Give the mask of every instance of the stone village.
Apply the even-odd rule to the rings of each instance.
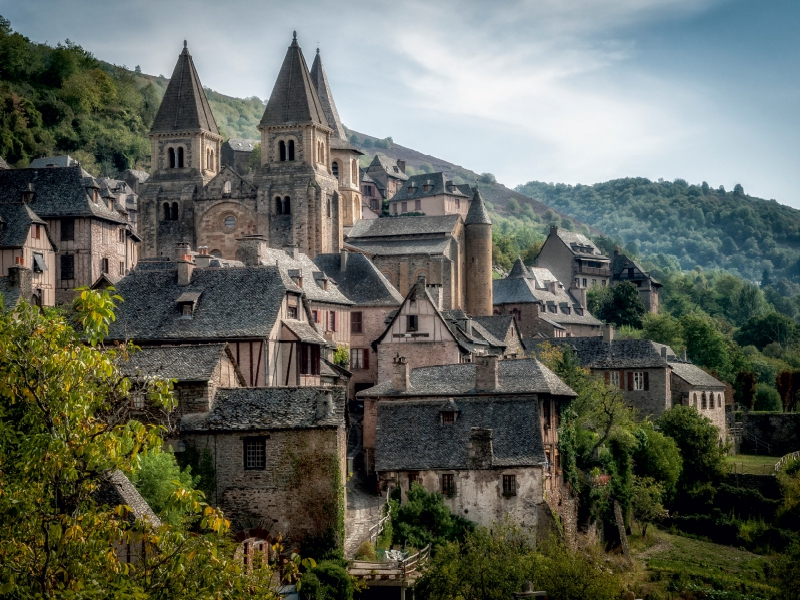
[[[8,309],[23,299],[43,307],[70,303],[77,287],[114,288],[123,299],[107,340],[132,342],[142,348],[122,367],[134,383],[149,376],[173,380],[179,408],[163,418],[167,443],[178,453],[190,448],[210,452],[217,480],[211,503],[224,509],[245,550],[279,534],[300,546],[309,539],[331,538],[350,558],[380,519],[384,497],[397,488],[404,500],[413,482],[442,493],[450,510],[482,525],[504,517],[544,532],[557,515],[567,533],[575,522],[575,503],[564,480],[558,446],[559,409],[576,394],[533,355],[541,344],[572,348],[581,364],[617,388],[642,417],[656,417],[674,405],[693,406],[718,426],[721,440],[726,437],[726,408],[733,402],[725,385],[666,346],[647,340],[614,339],[614,331],[587,311],[587,288],[633,282],[647,310],[657,313],[660,284],[624,253],[605,256],[587,236],[553,227],[533,268],[518,260],[504,278],[493,278],[491,220],[478,188],[452,182],[443,172],[407,176],[404,163],[377,155],[366,170],[359,167],[360,152],[347,140],[318,50],[310,70],[295,35],[291,41],[260,122],[260,164],[251,174],[242,174],[255,145],[247,140],[222,140],[185,41],[150,133],[152,173],[128,170],[117,179],[92,177],[68,156],[37,159],[24,169],[0,168],[0,292]],[[346,364],[334,358],[343,348],[350,356]],[[383,200],[388,200],[390,217],[380,217]]]

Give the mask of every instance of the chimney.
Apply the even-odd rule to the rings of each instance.
[[[178,262],[178,286],[188,286],[191,282],[192,274],[196,264],[193,262],[193,258],[191,254],[184,254]]]
[[[177,261],[181,259],[185,254],[191,254],[191,245],[187,242],[178,242],[175,246],[174,253],[172,258]]]
[[[661,351],[661,356],[665,361],[667,358],[667,348],[666,346],[662,346]]]
[[[553,294],[557,294],[557,281],[547,281],[546,283],[548,291]]]
[[[499,387],[498,382],[498,356],[478,356],[476,359],[476,375],[475,390],[478,392],[490,392],[497,391]]]
[[[410,387],[409,369],[405,357],[403,357],[398,354],[393,361],[392,391],[403,392],[407,391]]]
[[[557,234],[558,230],[558,227],[554,225],[551,225],[550,228],[550,234],[553,235]]]
[[[207,268],[210,266],[210,262],[212,255],[208,254],[208,246],[198,246],[198,252],[195,256],[196,267],[201,268]]]
[[[397,159],[397,165],[401,172],[405,173],[406,169],[406,162],[405,160],[401,160]]]
[[[237,242],[236,259],[248,266],[257,266],[263,263],[261,261],[266,259],[267,253],[267,244],[265,238],[259,234],[245,236],[236,240]]]
[[[473,427],[470,432],[470,438],[468,446],[467,469],[488,469],[492,467],[493,457],[493,445],[492,441],[493,435],[493,430]]]
[[[21,257],[15,257],[15,265],[8,268],[8,283],[11,288],[20,289],[24,297],[30,298],[33,290],[32,285],[32,273],[31,269],[24,266],[24,259]]]
[[[347,265],[349,253],[346,249],[342,248],[340,251],[340,272],[345,272],[347,268]]]
[[[294,260],[298,260],[300,252],[299,253],[298,245],[295,244],[284,247],[285,252]]]
[[[687,361],[687,357],[686,348],[684,347],[681,352],[681,358],[683,361]]]
[[[35,187],[33,182],[29,182],[27,186],[27,190],[22,192],[22,202],[26,204],[32,202],[35,191]]]
[[[604,324],[602,328],[603,332],[603,340],[605,344],[611,344],[614,338],[614,329],[612,324]]]

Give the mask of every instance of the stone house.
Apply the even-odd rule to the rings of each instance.
[[[405,172],[405,161],[401,160],[394,161],[384,155],[376,154],[366,170],[366,174],[374,181],[382,192],[383,198],[390,199],[396,194],[408,179],[409,177]]]
[[[323,541],[341,547],[343,542],[345,507],[344,486],[346,471],[345,388],[291,387],[219,389],[209,410],[185,415],[180,424],[181,440],[199,450],[209,449],[215,466],[216,484],[211,503],[222,508],[239,538],[271,540],[280,532],[289,543],[301,545],[310,541]]]
[[[119,213],[124,216],[134,233],[137,231],[138,215],[138,196],[125,180],[120,179],[100,178],[97,180],[101,187],[101,196],[113,200],[115,209]]]
[[[503,356],[507,354],[520,354],[521,341],[512,339],[510,348],[506,343],[506,336],[499,340],[481,323],[490,323],[495,317],[483,317],[479,322],[463,311],[442,309],[441,285],[428,285],[425,276],[419,276],[416,284],[407,295],[399,308],[390,315],[383,331],[371,344],[377,355],[378,370],[377,381],[386,381],[392,376],[392,359],[398,355],[407,356],[411,367],[472,362],[475,356],[486,355]],[[502,328],[503,322],[497,322],[498,328]],[[490,329],[495,329],[495,324],[489,324]],[[506,321],[502,317],[497,321]]]
[[[234,138],[230,138],[222,143],[220,154],[222,167],[230,167],[232,170],[241,175],[246,174],[250,169],[249,162],[251,155],[259,141],[246,139]]]
[[[393,378],[359,394],[365,401],[364,434],[365,453],[369,456],[374,442],[374,467],[382,487],[400,487],[404,501],[411,485],[417,482],[429,491],[441,491],[451,511],[479,524],[487,525],[508,515],[518,523],[535,528],[541,524],[542,512],[548,502],[553,511],[566,514],[568,494],[564,483],[558,446],[558,417],[562,404],[571,400],[576,394],[536,359],[499,360],[495,357],[483,357],[476,364],[446,365],[413,369],[401,358],[395,361]]]
[[[143,183],[146,182],[150,175],[146,171],[135,169],[125,169],[119,176],[120,180],[124,181],[138,198]]]
[[[686,361],[671,360],[671,386],[673,405],[693,406],[703,415],[710,419],[719,430],[721,439],[724,443],[727,437],[726,408],[726,394],[727,386],[697,366]]]
[[[0,203],[0,291],[3,295],[5,305],[9,308],[15,306],[21,298],[38,306],[55,306],[56,246],[51,237],[47,223],[36,214],[22,197],[16,202]]]
[[[524,339],[544,338],[579,337],[601,335],[602,323],[589,313],[586,307],[586,289],[573,285],[570,289],[566,289],[550,270],[542,267],[526,267],[519,257],[507,277],[493,280],[493,291],[494,313],[498,315],[511,315],[517,320],[521,334]]]
[[[389,211],[391,215],[401,215],[408,212],[421,212],[428,216],[439,216],[447,214],[460,214],[465,219],[471,202],[473,191],[467,183],[459,185],[450,180],[441,172],[427,174],[425,173],[409,177],[391,198],[389,204]]]
[[[536,266],[547,268],[554,274],[558,281],[574,283],[581,288],[587,288],[594,284],[602,286],[610,286],[612,275],[609,258],[603,254],[591,240],[583,234],[561,230],[557,227],[552,226],[549,234],[536,260]]]
[[[187,252],[180,260],[162,259],[143,259],[134,271],[118,282],[116,291],[125,300],[118,306],[116,321],[111,324],[107,338],[111,341],[131,341],[141,346],[154,346],[227,342],[248,386],[320,386],[320,363],[327,341],[313,324],[310,306],[305,291],[277,266],[241,266],[206,255],[192,255]]]
[[[350,357],[349,370],[352,374],[348,397],[354,398],[356,392],[374,386],[378,381],[378,356],[371,343],[382,334],[386,327],[386,319],[403,303],[403,298],[394,287],[369,259],[362,254],[343,250],[338,254],[318,254],[313,263],[337,286],[339,291],[354,303],[350,311]]]
[[[360,185],[363,203],[369,208],[371,212],[380,215],[382,208],[382,203],[386,196],[386,190],[376,181],[362,169],[360,172]],[[362,218],[365,218],[362,210]]]
[[[55,304],[71,303],[76,287],[92,286],[102,274],[122,277],[137,263],[139,239],[112,194],[101,195],[102,185],[76,164],[71,166],[18,169],[0,171],[0,203],[18,203],[23,196],[27,205],[47,224],[50,235],[58,248],[54,272],[55,278]]]
[[[659,289],[663,286],[640,266],[638,262],[621,252],[616,248],[611,260],[612,278],[612,284],[624,282],[630,282],[636,286],[646,310],[654,314],[658,314],[659,300]]]

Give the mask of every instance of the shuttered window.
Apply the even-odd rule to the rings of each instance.
[[[363,314],[361,311],[351,312],[351,333],[359,334],[363,333]]]

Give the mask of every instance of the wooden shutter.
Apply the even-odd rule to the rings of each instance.
[[[625,375],[624,371],[620,370],[619,373],[619,388],[624,391],[625,385],[625,380],[624,375]]]
[[[628,391],[632,391],[633,389],[633,372],[628,372]]]
[[[362,350],[363,356],[363,369],[369,369],[369,349],[367,348]]]
[[[644,389],[645,391],[649,390],[649,372],[644,372]]]
[[[610,382],[610,374],[607,370],[605,373],[604,371],[604,379],[607,386]]]

